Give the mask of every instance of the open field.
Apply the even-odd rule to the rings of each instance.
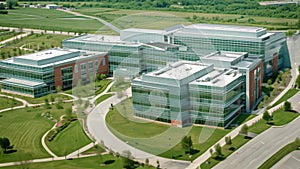
[[[57,109],[53,105],[51,109],[46,109],[43,107],[34,108],[30,107],[22,109],[13,110],[1,113],[2,117],[0,117],[0,136],[9,138],[11,143],[14,147],[15,152],[7,154],[3,154],[0,159],[0,162],[18,161],[28,157],[29,158],[40,158],[51,157],[43,148],[41,143],[41,139],[44,133],[51,128],[54,124],[54,122],[45,117],[40,116],[48,112],[56,119],[65,113],[66,108],[70,108],[72,103],[66,103],[62,105],[65,109]]]
[[[96,16],[114,24],[116,26],[122,29],[132,27],[154,29],[162,29],[178,24],[183,24],[187,25],[193,23],[207,23],[230,24],[245,25],[254,26],[258,26],[265,27],[271,29],[288,29],[290,25],[294,25],[297,23],[297,19],[289,19],[261,17],[251,16],[246,15],[226,14],[207,13],[187,12],[165,11],[157,11],[159,12],[148,10],[128,10],[122,9],[100,8],[82,8],[77,10],[78,12],[89,15]]]
[[[286,124],[290,122],[299,116],[299,113],[295,112],[284,111],[283,109],[280,109],[276,111],[272,114],[273,118],[273,121],[271,122],[273,122],[275,126],[281,126]]]
[[[10,98],[4,97],[0,97],[0,110],[7,108],[9,108],[17,106],[21,106],[22,104],[22,103],[16,100]]]
[[[78,16],[76,16],[57,10],[42,9],[32,8],[18,8],[13,10],[9,10],[9,13],[6,15],[0,15],[0,26],[18,27],[27,28],[32,28],[46,30],[51,30],[71,32],[95,32],[99,28],[103,26],[101,23],[95,20]]]
[[[40,163],[36,163],[28,164],[29,168],[32,169],[43,169],[41,168],[50,169],[93,169],[97,168],[104,169],[119,169],[123,168],[123,166],[121,158],[118,158],[111,155],[105,155],[101,157],[98,156],[82,158],[78,159],[68,160],[57,161]],[[22,167],[20,166],[12,166],[8,167],[3,167],[3,169],[18,169]],[[144,166],[146,167],[139,167],[135,169],[154,169],[154,167]],[[101,163],[107,163],[106,165]]]
[[[69,154],[86,145],[90,143],[91,142],[90,140],[85,134],[79,121],[77,120],[78,121],[71,122],[71,124],[65,129],[61,132],[50,142],[47,139],[46,142],[47,146],[57,155],[59,156],[63,156]]]
[[[50,34],[52,35],[46,34],[41,35],[39,34],[33,34],[28,36],[21,39],[15,40],[6,44],[5,46],[1,48],[1,53],[0,51],[1,59],[11,58],[10,57],[22,55],[34,52],[34,51],[38,51],[51,48],[57,47],[61,47],[62,40],[63,40],[70,37],[71,36],[63,35],[56,35]],[[1,20],[0,23],[1,25]]]
[[[162,124],[158,122],[153,122],[138,118],[133,117],[132,111],[130,107],[130,103],[126,103],[130,100],[126,100],[126,101],[114,106],[114,109],[107,114],[106,119],[109,128],[116,136],[125,141],[129,144],[140,149],[151,153],[158,154],[164,157],[185,160],[190,160],[194,159],[203,153],[211,146],[220,139],[227,134],[231,130],[225,130],[213,128],[197,126],[191,127],[180,128],[171,126],[168,124]],[[180,142],[183,136],[190,135],[193,141],[193,146],[195,150],[190,159],[189,154],[185,154],[185,153],[181,146]],[[152,143],[160,143],[154,145]]]

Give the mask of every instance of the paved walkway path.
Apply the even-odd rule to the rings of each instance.
[[[108,22],[100,18],[92,16],[86,15],[72,11],[66,10],[60,10],[64,12],[65,12],[78,16],[80,16],[88,18],[94,19],[100,22],[106,26],[107,26],[113,30],[118,33],[120,33],[120,29]]]
[[[41,139],[41,142],[43,147],[47,152],[47,153],[51,155],[52,157],[57,158],[58,156],[49,149],[45,142],[45,139],[49,132],[56,127],[57,123],[55,123],[53,127],[45,133]]]
[[[87,120],[87,124],[89,132],[93,135],[95,139],[99,142],[104,141],[105,146],[113,150],[113,151],[121,153],[128,150],[130,151],[135,159],[136,160],[144,163],[146,158],[150,159],[149,160],[151,165],[156,166],[156,161],[159,160],[161,168],[176,169],[182,169],[188,166],[190,162],[184,161],[175,160],[159,157],[135,148],[127,144],[121,140],[111,133],[106,124],[105,118],[109,110],[111,102],[114,106],[115,105],[123,100],[124,100],[128,97],[125,97],[119,98],[115,95],[97,105],[89,114]],[[131,95],[131,89],[129,87],[125,93],[129,98]]]
[[[11,31],[21,32],[25,32],[30,34],[31,32],[39,34],[43,33],[46,34],[53,34],[64,35],[68,35],[72,36],[79,35],[74,32],[69,32],[57,31],[53,31],[47,30],[49,31],[45,30],[47,31],[40,29],[24,28],[8,27],[0,26],[0,29],[9,29]]]
[[[30,33],[26,32],[28,33],[24,33],[13,37],[7,39],[0,42],[0,45],[10,42],[17,39],[21,39],[20,38],[28,36]]]

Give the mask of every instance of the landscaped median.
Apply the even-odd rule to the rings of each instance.
[[[261,169],[268,169],[272,167],[273,166],[287,155],[292,152],[296,150],[300,150],[300,140],[298,137],[295,141],[285,146],[273,155],[258,168]]]
[[[273,126],[281,126],[287,124],[298,117],[300,115],[296,112],[283,110],[283,108],[281,108],[272,113],[272,119],[268,121],[264,120],[266,119],[261,119],[257,122],[252,125],[248,128],[247,132],[258,134],[262,133],[264,131]],[[241,135],[237,135],[236,137],[232,139],[232,144],[227,144],[223,146],[221,151],[221,155],[216,155],[216,153],[212,153],[212,156],[203,163],[200,165],[201,169],[208,169],[213,167],[225,159],[229,156],[235,151],[246,143],[251,140],[250,137],[246,137]]]

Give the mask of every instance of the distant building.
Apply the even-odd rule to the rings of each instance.
[[[107,53],[95,52],[89,52],[69,50],[59,49],[56,48],[12,58],[0,61],[0,78],[7,78],[1,82],[3,92],[15,93],[31,97],[39,97],[56,91],[56,89],[59,85],[63,89],[70,88],[75,85],[80,78],[83,82],[89,81],[90,75],[101,74],[108,74],[108,58]]]
[[[47,4],[46,7],[48,9],[57,9],[59,7],[55,4]]]

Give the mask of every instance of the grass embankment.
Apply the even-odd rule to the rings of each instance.
[[[21,106],[22,104],[21,102],[14,99],[9,98],[5,97],[0,97],[0,110],[8,108],[11,108],[17,106]]]
[[[65,93],[74,95],[78,97],[87,97],[97,95],[103,92],[112,81],[111,79],[105,79],[98,81],[89,83],[85,85],[81,85],[81,84],[78,85],[72,89],[71,89],[64,91]]]
[[[297,94],[297,93],[299,90],[295,88],[291,88],[293,89],[289,89],[276,103],[272,106],[275,106],[283,102],[288,100],[290,98],[296,94]]]
[[[8,95],[13,97],[22,99],[26,101],[31,104],[36,104],[45,103],[45,101],[46,97],[50,103],[51,102],[51,98],[54,98],[54,101],[57,101],[59,98],[63,100],[71,100],[74,98],[65,95],[59,94],[49,94],[41,97],[35,98],[28,97],[15,94],[6,93],[2,92],[0,92],[2,94]]]
[[[112,110],[107,114],[106,119],[108,126],[113,133],[118,137],[129,144],[145,151],[152,153],[158,154],[161,156],[169,158],[173,157],[175,159],[186,160],[190,160],[194,159],[206,151],[210,147],[229,132],[231,130],[225,130],[206,127],[202,127],[198,126],[181,128],[171,126],[168,124],[163,124],[155,122],[151,122],[138,118],[133,117],[133,111],[131,106],[130,99],[127,100],[119,104],[115,105],[113,110]],[[183,151],[180,141],[184,135],[192,136],[194,150],[191,156]],[[160,143],[154,145],[153,143]]]
[[[95,102],[95,104],[98,104],[107,99],[111,97],[113,95],[111,94],[107,94],[100,96]]]
[[[119,169],[123,168],[122,158],[118,158],[111,155],[103,155],[102,157],[96,156],[77,159],[75,158],[72,160],[67,160],[55,161],[39,163],[33,163],[25,164],[24,163],[23,168],[27,167],[31,169],[39,169],[43,168],[52,169],[84,169],[82,168],[89,169],[93,169],[97,168],[104,169]],[[8,167],[3,167],[3,169],[11,169],[22,168],[22,166],[12,166]],[[142,167],[142,166],[139,167],[135,169],[154,169],[154,167],[146,166]]]
[[[268,169],[270,168],[278,162],[287,155],[295,150],[299,149],[300,145],[300,140],[299,138],[294,141],[295,142],[289,143],[289,144],[285,146],[273,155],[258,168],[261,169]]]
[[[41,139],[45,132],[49,130],[53,126],[55,122],[52,120],[56,119],[57,121],[59,117],[65,113],[65,109],[70,108],[72,104],[70,103],[65,103],[61,105],[65,108],[63,109],[57,109],[53,104],[51,109],[46,109],[42,106],[37,108],[28,107],[28,108],[13,110],[0,113],[3,117],[0,117],[0,136],[8,138],[16,151],[8,154],[2,154],[0,161],[1,162],[19,161],[28,158],[32,159],[50,157],[50,156],[43,148],[41,143]],[[47,114],[46,112],[50,113],[54,119],[51,120],[46,117],[40,116],[43,114]]]
[[[66,35],[44,34],[31,34],[33,35],[28,35],[28,36],[21,39],[15,40],[8,43],[3,47],[1,49],[1,59],[4,59],[9,58],[14,56],[18,56],[34,52],[35,51],[39,51],[51,48],[58,47],[62,47],[62,40],[71,37]],[[2,17],[0,14],[0,18]],[[19,48],[22,47],[22,49]],[[24,22],[19,22],[22,23]]]
[[[79,121],[77,120],[78,121],[71,122],[67,128],[62,131],[51,141],[46,140],[46,143],[47,145],[56,155],[61,156],[67,155],[90,143],[91,141],[86,135]]]
[[[0,41],[3,41],[7,39],[11,38],[20,34],[22,34],[22,32],[15,32],[7,30],[0,30]]]
[[[3,26],[15,27],[28,28],[32,28],[46,30],[52,30],[70,32],[87,32],[91,33],[96,31],[104,25],[97,20],[73,15],[62,11],[56,10],[43,9],[33,8],[18,8],[13,10],[8,10],[8,15],[0,15],[0,25]]]

